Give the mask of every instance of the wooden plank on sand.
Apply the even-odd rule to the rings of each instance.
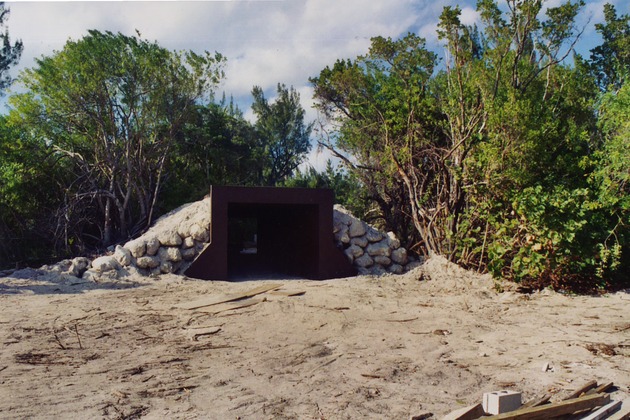
[[[244,292],[227,295],[220,297],[213,296],[200,299],[196,301],[175,305],[175,308],[192,310],[204,307],[216,305],[221,303],[230,302],[250,297],[280,288],[283,284],[266,284]]]
[[[610,416],[607,420],[626,420],[630,419],[630,399],[627,399],[623,401],[623,402],[620,410]]]
[[[563,399],[564,400],[568,400],[576,398],[581,396],[581,394],[585,393],[590,390],[596,387],[597,387],[597,381],[595,380],[591,380],[573,392]]]
[[[484,416],[485,414],[481,404],[477,404],[472,406],[462,408],[454,411],[446,415],[442,420],[470,420],[477,419]]]
[[[214,305],[211,307],[198,308],[198,311],[202,313],[217,314],[223,312],[245,308],[250,307],[259,303],[263,302],[263,299],[255,298],[241,300],[233,302],[225,302],[220,304]]]
[[[521,409],[506,413],[484,418],[484,420],[512,420],[516,419],[537,420],[541,420],[573,413],[578,411],[590,409],[604,405],[610,402],[610,395],[606,394],[595,394],[573,399],[531,408]]]
[[[531,408],[532,407],[537,407],[547,403],[551,399],[552,395],[550,394],[545,394],[544,396],[537,398],[533,399],[522,405],[519,409]]]
[[[306,292],[305,290],[287,291],[275,290],[270,292],[270,294],[280,296],[290,297],[301,296],[305,294]]]
[[[584,420],[599,420],[608,418],[609,414],[614,412],[618,410],[621,406],[621,401],[614,401],[602,407],[586,416],[581,419]]]
[[[609,382],[601,385],[586,392],[585,394],[587,395],[601,393],[605,392],[609,389],[613,387],[614,383],[613,382]]]

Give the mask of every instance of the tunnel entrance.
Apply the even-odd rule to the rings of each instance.
[[[255,278],[292,277],[321,279],[353,276],[356,272],[341,250],[337,249],[334,243],[332,227],[333,195],[332,190],[291,188],[251,187],[211,187],[211,214],[210,243],[185,272],[188,276],[203,279],[229,280]]]

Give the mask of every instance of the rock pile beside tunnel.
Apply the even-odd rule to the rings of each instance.
[[[402,247],[400,241],[392,231],[387,233],[380,231],[354,216],[342,206],[336,205],[334,209],[333,220],[333,229],[334,237],[339,247],[343,249],[345,254],[349,260],[357,269],[359,274],[366,275],[381,275],[387,273],[401,274],[419,265],[419,263],[409,256],[406,249]]]
[[[143,235],[124,244],[116,246],[112,253],[93,260],[90,267],[83,276],[97,280],[103,278],[114,279],[129,273],[138,273],[145,276],[156,276],[160,274],[183,272],[205,247],[210,239],[210,199],[206,198],[200,201],[181,206],[157,220],[153,227]]]

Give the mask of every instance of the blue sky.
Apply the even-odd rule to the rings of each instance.
[[[443,52],[436,38],[435,30],[439,15],[445,5],[460,5],[464,24],[476,23],[475,0],[289,0],[207,1],[139,1],[5,2],[12,12],[7,23],[12,40],[21,39],[24,43],[24,51],[20,64],[11,71],[16,76],[21,69],[35,66],[34,58],[60,50],[68,39],[80,39],[90,29],[107,30],[132,35],[138,30],[144,38],[157,41],[161,45],[172,50],[218,51],[227,57],[226,78],[218,92],[233,96],[247,116],[250,112],[251,90],[254,85],[260,85],[272,99],[278,82],[293,85],[299,92],[309,120],[317,118],[312,108],[312,91],[307,78],[318,75],[320,70],[340,58],[353,58],[367,51],[371,37],[379,35],[396,38],[412,31],[427,39],[429,46],[441,56]],[[614,4],[619,14],[630,13],[630,2],[626,0],[586,0],[587,4],[580,18],[586,28],[580,48],[586,53],[599,42],[593,26],[603,20],[603,6],[606,2]],[[326,157],[313,154],[310,161],[317,166],[322,166]],[[559,5],[561,0],[547,0],[545,6]]]

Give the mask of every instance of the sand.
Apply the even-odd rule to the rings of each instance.
[[[474,275],[435,257],[418,269],[404,275],[316,281],[282,279],[235,282],[205,282],[174,275],[101,283],[27,270],[0,279],[0,419],[102,418],[193,419],[403,419],[431,412],[436,419],[453,410],[481,401],[483,392],[505,389],[522,391],[524,401],[551,391],[556,400],[591,379],[616,383],[612,398],[620,401],[630,397],[630,292],[596,296],[570,296],[548,291],[521,295],[485,276]],[[188,310],[180,306],[201,299],[213,299],[257,288],[270,283],[282,286],[247,300]]]

